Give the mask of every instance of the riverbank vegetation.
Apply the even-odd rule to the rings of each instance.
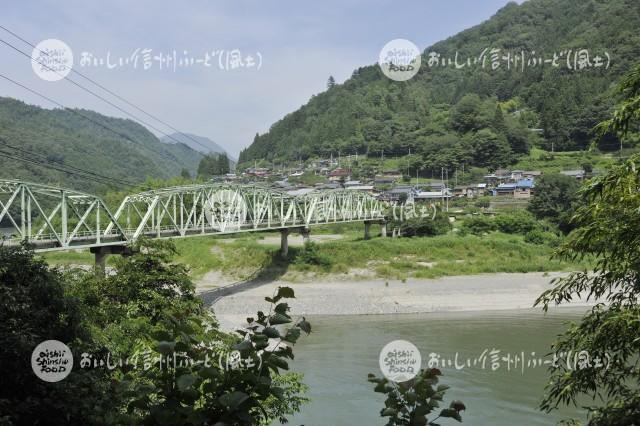
[[[549,259],[560,237],[553,233],[532,227],[523,233],[505,233],[491,226],[481,233],[476,228],[467,232],[465,223],[506,222],[513,220],[509,214],[503,219],[486,219],[474,216],[462,221],[446,234],[426,237],[376,238],[363,240],[362,224],[343,224],[334,229],[330,226],[320,229],[312,228],[312,241],[317,233],[319,241],[310,248],[290,245],[288,260],[279,259],[279,234],[273,233],[236,235],[230,238],[210,237],[198,237],[176,240],[177,260],[188,267],[193,278],[201,281],[209,271],[219,271],[231,282],[272,274],[276,278],[293,281],[312,279],[322,276],[340,279],[361,279],[374,277],[395,279],[418,278],[435,278],[445,276],[487,273],[566,271],[580,269],[588,265],[588,260],[576,262]],[[92,265],[93,257],[88,253],[58,252],[43,254],[47,261],[62,265],[79,264]],[[320,239],[323,235],[337,236],[341,238],[324,240]],[[108,264],[113,265],[117,258],[111,257]],[[305,262],[296,259],[305,258]],[[314,256],[316,261],[309,261]]]
[[[640,155],[635,155],[623,164],[614,168],[605,176],[594,179],[580,191],[580,206],[572,219],[576,228],[558,251],[558,258],[572,261],[590,257],[595,258],[593,271],[577,271],[557,280],[554,287],[543,294],[536,303],[546,308],[567,302],[581,295],[605,302],[596,305],[577,323],[571,325],[554,343],[553,350],[557,353],[580,353],[580,360],[577,368],[569,362],[560,362],[556,368],[551,369],[551,378],[541,405],[542,409],[550,411],[564,405],[586,406],[589,414],[589,426],[637,424],[640,417],[640,373],[638,369],[640,350],[640,312],[638,278],[640,274],[640,253],[638,249],[640,222],[640,177]],[[597,126],[600,133],[615,133],[624,140],[640,123],[640,66],[636,67],[622,82],[617,91],[622,100],[610,119]]]
[[[76,270],[63,273],[47,265],[26,248],[0,248],[0,359],[6,372],[0,392],[0,425],[46,424],[53,425],[82,424],[113,425],[265,425],[277,420],[283,422],[307,400],[300,374],[285,374],[293,354],[292,348],[301,335],[310,333],[311,325],[304,319],[292,318],[286,300],[294,297],[293,289],[281,287],[267,299],[271,304],[271,310],[247,319],[248,327],[235,336],[221,332],[214,317],[198,297],[183,265],[173,262],[174,246],[168,241],[142,241],[133,256],[116,260],[114,274],[98,279],[92,272]],[[39,343],[53,339],[69,345],[74,357],[68,377],[59,383],[47,383],[32,372],[32,352]]]

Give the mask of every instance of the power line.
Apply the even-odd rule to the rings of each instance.
[[[69,78],[65,77],[64,79],[74,85],[87,92],[132,118],[137,121],[153,129],[178,143],[182,143],[176,139],[154,126],[141,119],[135,115],[129,112],[100,95],[89,89]],[[0,43],[7,45],[7,46],[32,60],[33,60],[30,55],[4,40],[0,38]],[[61,74],[39,61],[34,61],[37,63],[61,76]]]
[[[162,124],[206,149],[209,150],[211,149],[194,138],[178,130],[178,129],[154,115],[144,110],[108,88],[76,70],[70,67],[70,71],[78,75],[96,86],[149,117]],[[37,46],[0,24],[0,28],[7,32],[39,52],[49,56],[48,52],[45,52],[37,48]],[[0,40],[1,41],[26,56],[31,60],[35,60],[31,56],[21,51],[3,40]],[[177,142],[181,144],[181,142],[152,126],[151,127]],[[55,70],[53,70],[40,62],[36,61],[38,63],[57,73]],[[110,102],[106,101],[106,102],[122,111],[122,110]],[[94,96],[98,96],[95,93]]]
[[[68,164],[60,164],[60,167],[66,168],[76,172],[80,172],[94,176],[103,179],[108,180],[113,182],[110,183],[124,184],[122,185],[132,186],[132,187],[137,185],[136,183],[125,180],[122,179],[100,174],[93,171],[84,169]],[[20,152],[42,158],[47,161],[50,160],[44,155],[27,150],[23,148],[12,145],[2,138],[0,138],[0,144],[1,144]]]
[[[0,77],[42,98],[63,109],[81,117],[102,128],[113,133],[118,136],[125,139],[134,144],[138,144],[143,147],[148,149],[148,150],[158,154],[171,161],[176,161],[176,157],[170,157],[167,154],[152,150],[153,149],[147,147],[123,133],[121,133],[90,117],[79,112],[78,110],[65,107],[64,105],[39,92],[0,73]]]
[[[35,164],[44,167],[49,168],[71,175],[77,176],[94,181],[105,184],[113,184],[113,182],[109,182],[99,178],[89,175],[83,175],[79,173],[67,170],[63,168],[36,160],[32,158],[28,158],[5,152],[0,150],[0,157],[3,157],[22,162]]]

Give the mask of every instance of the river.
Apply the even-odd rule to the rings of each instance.
[[[390,341],[400,339],[408,340],[417,346],[422,356],[422,366],[426,368],[431,352],[453,361],[458,352],[458,367],[440,367],[443,373],[440,383],[452,386],[445,396],[446,406],[453,399],[461,399],[468,409],[462,413],[464,425],[552,425],[562,418],[584,416],[576,409],[564,409],[561,413],[545,414],[537,409],[548,377],[547,366],[511,367],[511,371],[507,371],[507,362],[501,361],[498,369],[493,371],[491,355],[487,353],[484,369],[479,362],[476,366],[460,368],[461,364],[481,358],[482,351],[500,350],[500,358],[525,354],[525,364],[536,359],[552,360],[548,354],[554,337],[564,329],[567,321],[578,319],[584,308],[570,308],[551,312],[546,315],[534,310],[396,315],[354,316],[320,316],[309,318],[313,327],[313,333],[300,339],[294,350],[296,357],[291,369],[305,373],[305,381],[310,387],[309,396],[313,402],[303,406],[301,413],[290,419],[291,425],[382,425],[386,422],[378,416],[385,396],[373,392],[373,384],[367,382],[367,372],[379,375],[378,358],[381,348]],[[458,424],[455,420],[445,419],[441,425]]]

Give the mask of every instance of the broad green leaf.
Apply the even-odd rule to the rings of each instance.
[[[297,324],[298,327],[307,334],[310,334],[311,332],[311,324],[303,317],[301,321]]]
[[[276,313],[270,317],[269,322],[271,325],[275,325],[284,324],[292,322],[291,318],[287,315],[280,313]]]
[[[271,364],[276,367],[280,368],[284,370],[288,370],[289,368],[287,361],[283,358],[276,355],[272,355],[269,359],[270,364]]]
[[[292,288],[288,287],[279,287],[278,289],[277,298],[295,298],[294,291]]]
[[[292,328],[288,330],[287,331],[287,332],[284,339],[289,342],[294,343],[296,343],[298,339],[300,336],[301,332],[299,328]]]
[[[274,311],[278,313],[285,314],[289,311],[289,306],[288,304],[283,302],[276,305],[276,306],[274,309]]]
[[[167,356],[173,353],[175,349],[176,342],[172,341],[160,341],[156,343],[156,348],[158,352],[165,356]]]
[[[440,417],[453,418],[460,422],[462,421],[462,419],[459,413],[455,410],[451,408],[446,408],[440,411]]]
[[[394,416],[397,414],[397,410],[392,408],[384,408],[381,412],[381,416],[384,417],[389,417]]]
[[[276,328],[272,327],[265,327],[265,329],[261,332],[265,335],[270,338],[278,338],[280,337],[280,333],[279,332]]]
[[[180,376],[176,379],[176,383],[179,390],[183,391],[191,387],[197,381],[197,377],[194,376],[190,374],[185,374]]]
[[[243,392],[239,391],[235,391],[230,393],[225,394],[219,397],[218,400],[221,404],[231,411],[235,411],[242,403],[249,399],[249,395]]]
[[[252,348],[252,344],[251,341],[247,340],[242,340],[242,341],[234,345],[233,348],[239,351],[243,351]]]

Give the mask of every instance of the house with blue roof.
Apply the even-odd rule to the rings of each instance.
[[[535,185],[533,179],[521,179],[516,182],[512,183],[503,183],[498,185],[492,189],[492,196],[500,196],[511,197],[521,199],[529,199],[533,192]]]

